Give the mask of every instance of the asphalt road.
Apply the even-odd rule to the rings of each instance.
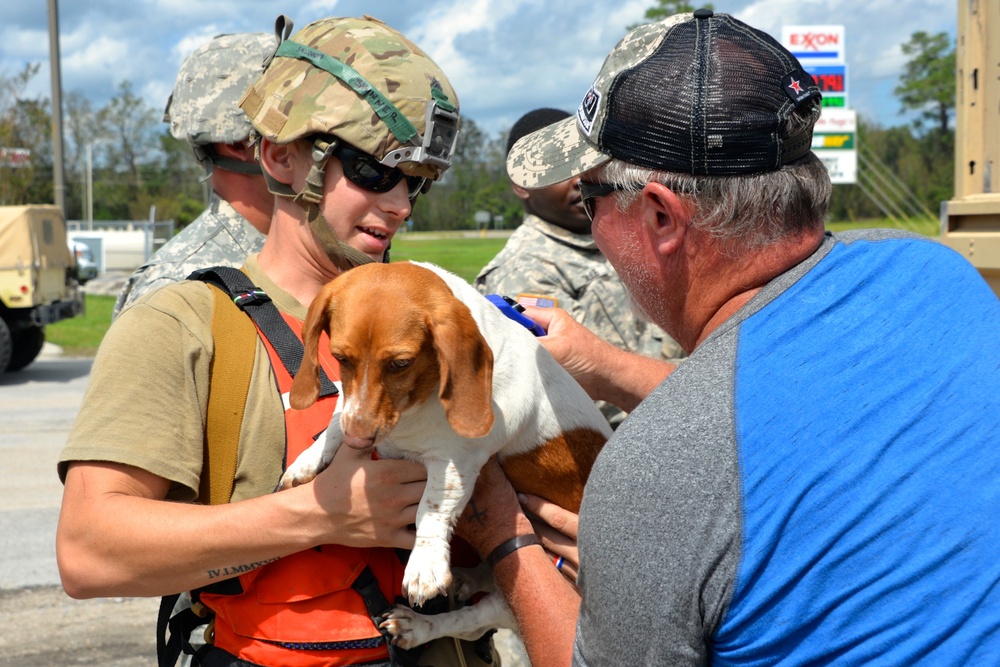
[[[54,665],[99,665],[103,667],[133,667],[155,665],[155,623],[158,599],[138,598],[117,598],[80,601],[70,599],[61,589],[55,557],[55,533],[62,490],[55,466],[81,402],[89,377],[92,360],[59,357],[58,348],[47,345],[39,359],[21,372],[0,374],[0,596],[0,667],[50,667]],[[504,667],[520,667],[527,664],[517,638],[503,631],[495,637]]]
[[[54,539],[62,490],[55,467],[88,381],[92,360],[63,358],[52,354],[58,350],[47,346],[39,360],[20,372],[0,374],[0,456],[3,482],[0,486],[0,616],[4,624],[0,636],[0,666],[47,667],[54,665],[107,665],[125,667],[155,664],[155,620],[157,600],[125,598],[79,601],[68,598],[59,584]]]

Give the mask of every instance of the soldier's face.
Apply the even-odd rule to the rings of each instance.
[[[323,200],[320,205],[323,213],[338,239],[364,253],[376,261],[381,261],[390,241],[412,211],[412,203],[408,196],[406,180],[401,180],[390,191],[378,193],[362,188],[345,177],[340,160],[330,159],[326,165]]]
[[[586,234],[590,233],[591,224],[582,204],[578,184],[580,178],[575,178],[543,189],[526,191],[525,208],[528,212],[536,215],[546,221],[573,232]]]

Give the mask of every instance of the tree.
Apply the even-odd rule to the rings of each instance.
[[[10,77],[0,74],[0,149],[4,149],[4,154],[0,160],[0,205],[52,202],[53,185],[40,180],[48,167],[51,175],[51,154],[50,117],[47,100],[41,99],[26,99],[23,92],[39,70],[40,64],[27,64],[20,72]],[[20,157],[23,150],[31,151],[27,160]]]
[[[415,230],[473,229],[475,212],[481,210],[488,211],[494,216],[501,216],[506,224],[519,219],[520,204],[511,190],[505,167],[505,145],[506,131],[490,138],[470,117],[461,119],[461,127],[451,167],[440,182],[434,185],[428,194],[418,199],[413,216]]]
[[[947,34],[943,32],[931,35],[921,30],[912,34],[910,40],[902,46],[902,52],[910,58],[893,93],[900,98],[902,113],[908,111],[921,112],[915,125],[919,131],[924,121],[929,121],[943,136],[948,133],[950,120],[955,108],[956,91],[955,74],[956,66],[955,51]]]
[[[68,213],[79,211],[78,218],[84,221],[87,217],[87,157],[88,147],[109,136],[99,121],[98,114],[93,108],[91,102],[80,91],[71,91],[64,98],[65,115],[64,120],[67,143],[66,158],[66,209]]]
[[[143,185],[143,166],[159,159],[159,137],[155,130],[160,120],[159,114],[134,93],[130,82],[126,80],[120,84],[118,93],[98,113],[99,123],[109,135],[109,141],[103,145],[106,160],[104,177],[110,177],[101,189],[103,197],[102,206],[112,219],[144,219],[149,213],[140,195]],[[95,207],[98,201],[97,194],[98,186],[95,175]]]
[[[647,9],[644,15],[645,21],[628,26],[629,31],[645,23],[655,22],[676,14],[683,13],[690,13],[699,8],[704,8],[713,10],[714,6],[710,3],[706,3],[695,5],[691,4],[685,0],[655,0],[655,5]]]

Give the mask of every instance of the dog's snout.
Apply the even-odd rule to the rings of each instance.
[[[375,437],[358,437],[345,434],[343,444],[358,450],[369,450],[373,448],[375,444]]]

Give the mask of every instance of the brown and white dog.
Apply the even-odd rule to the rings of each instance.
[[[577,382],[551,357],[529,331],[506,316],[465,281],[435,265],[411,262],[363,265],[346,272],[326,285],[311,305],[303,331],[305,358],[290,391],[290,404],[299,410],[313,404],[319,393],[317,352],[321,331],[328,331],[331,351],[340,364],[342,396],[325,437],[318,440],[288,468],[281,482],[282,489],[309,481],[328,465],[340,444],[363,449],[376,448],[380,456],[418,460],[427,468],[427,484],[416,515],[416,543],[405,569],[403,587],[411,604],[419,605],[447,592],[452,582],[449,545],[455,523],[470,498],[481,467],[495,453],[516,490],[537,495],[577,512],[584,483],[598,452],[612,432],[604,418]],[[497,592],[475,604],[445,615],[424,618],[405,607],[397,607],[385,623],[398,644],[408,649],[442,635],[474,639],[491,627],[512,627],[512,618]]]

